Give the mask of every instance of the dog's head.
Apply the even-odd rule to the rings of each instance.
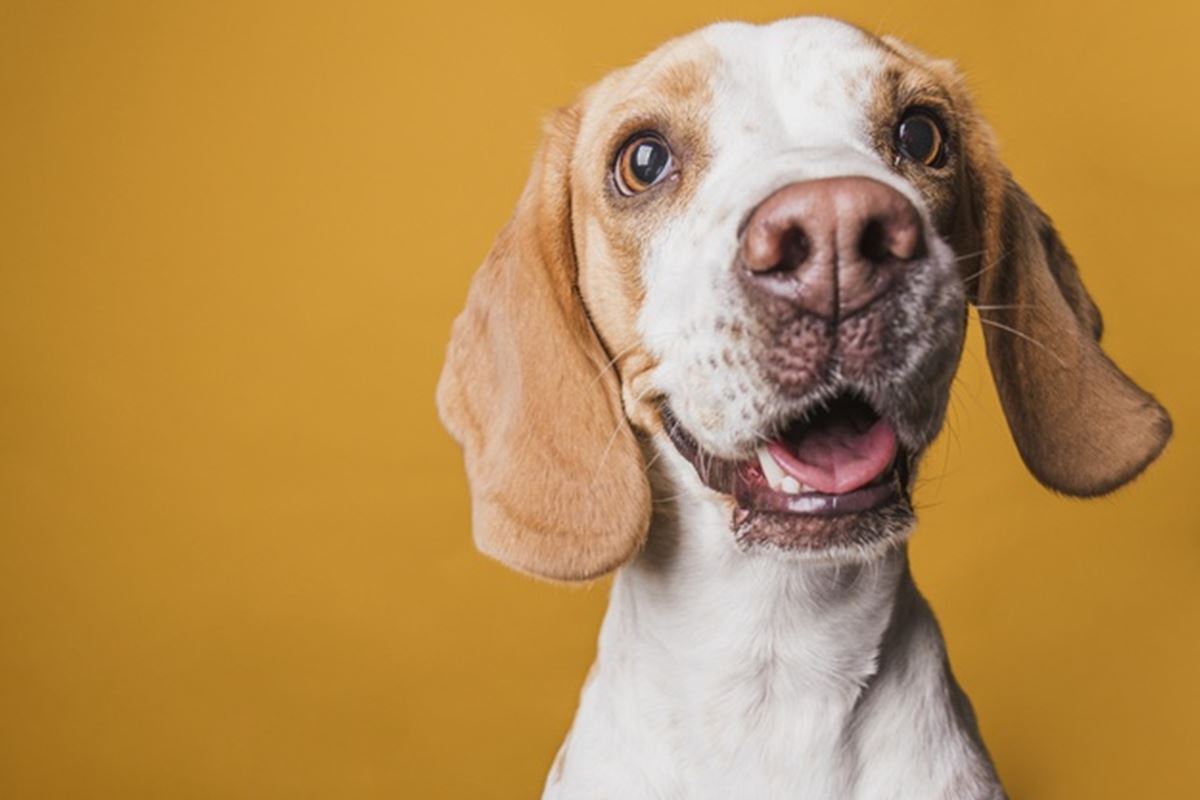
[[[868,558],[907,534],[913,520],[909,496],[917,460],[941,427],[964,336],[968,302],[975,302],[984,323],[989,361],[1015,442],[1030,471],[1049,488],[1078,497],[1105,493],[1132,479],[1161,451],[1171,433],[1168,415],[1099,349],[1101,317],[1049,220],[1012,179],[952,65],[836,21],[808,18],[762,26],[722,23],[669,43],[633,67],[613,73],[552,118],[516,212],[473,282],[465,310],[456,322],[438,394],[442,419],[465,448],[477,541],[483,550],[519,570],[557,579],[592,578],[628,560],[645,540],[652,507],[644,450],[691,463],[694,501],[723,505],[734,541],[746,549],[765,546],[823,558]]]

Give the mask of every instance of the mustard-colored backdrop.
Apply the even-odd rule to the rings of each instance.
[[[1173,411],[1177,439],[1144,479],[1113,498],[1087,503],[1054,498],[1024,473],[1006,433],[974,331],[955,393],[951,433],[926,462],[922,526],[913,544],[916,577],[942,619],[953,659],[1011,795],[1017,798],[1193,797],[1200,782],[1200,383],[1198,365],[1200,178],[1196,3],[904,0],[449,3],[6,2],[0,8],[0,796],[11,798],[513,798],[534,796],[570,718],[592,651],[608,588],[557,589],[511,574],[472,551],[460,454],[436,423],[432,395],[448,329],[472,273],[521,188],[542,113],[669,36],[718,19],[826,12],[902,37],[963,64],[1020,180],[1058,222],[1108,320],[1107,350]]]

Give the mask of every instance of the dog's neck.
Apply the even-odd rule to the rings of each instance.
[[[602,796],[763,797],[1002,797],[967,703],[950,674],[938,626],[910,578],[906,548],[900,547],[873,561],[854,565],[804,560],[771,552],[749,553],[739,550],[729,529],[728,510],[685,476],[672,481],[678,500],[659,509],[645,551],[617,574],[600,637],[598,658],[584,690],[575,724],[547,783],[547,797]]]

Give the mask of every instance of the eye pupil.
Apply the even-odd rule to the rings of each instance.
[[[633,137],[623,145],[618,155],[614,169],[614,175],[618,190],[627,197],[647,190],[674,171],[674,165],[672,153],[665,140],[656,132],[644,132]]]
[[[922,160],[932,151],[934,144],[934,136],[931,125],[926,120],[909,120],[902,124],[901,131],[901,141],[911,156]]]
[[[936,164],[941,157],[942,145],[942,136],[940,128],[927,114],[915,113],[904,118],[900,123],[896,132],[898,146],[902,155],[909,159],[928,166]]]
[[[662,173],[666,167],[669,160],[669,153],[661,143],[651,140],[647,140],[637,145],[634,149],[631,160],[631,169],[634,176],[638,181],[647,184],[653,183]]]

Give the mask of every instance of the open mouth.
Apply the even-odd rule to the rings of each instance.
[[[801,418],[791,421],[775,437],[758,446],[754,457],[738,460],[718,459],[704,452],[664,406],[663,415],[666,430],[678,450],[691,462],[703,483],[716,490],[733,496],[738,506],[735,523],[743,523],[756,514],[787,515],[821,518],[855,515],[907,502],[907,476],[909,461],[892,424],[856,393],[844,392]]]

